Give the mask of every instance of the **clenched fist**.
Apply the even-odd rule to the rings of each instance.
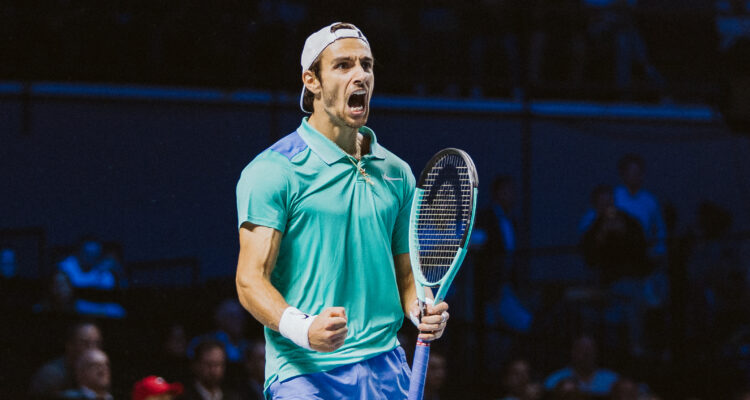
[[[348,332],[347,323],[347,318],[343,307],[330,307],[325,309],[317,316],[310,326],[308,333],[309,344],[312,349],[321,352],[331,352],[341,347],[344,343]]]

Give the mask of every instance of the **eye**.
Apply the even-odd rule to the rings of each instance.
[[[363,61],[362,63],[361,61],[362,68],[366,71],[368,71],[372,69],[372,62],[368,61]]]
[[[348,62],[341,62],[334,65],[334,69],[344,69],[348,67]]]

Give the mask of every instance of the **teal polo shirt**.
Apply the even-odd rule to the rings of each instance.
[[[275,331],[265,328],[266,346],[266,388],[276,379],[284,380],[298,375],[330,370],[340,366],[361,361],[393,349],[398,345],[396,334],[404,318],[396,278],[393,256],[408,252],[408,224],[415,179],[408,165],[378,143],[374,131],[364,126],[359,132],[370,137],[370,153],[363,156],[359,164],[369,177],[369,182],[352,162],[357,161],[303,120],[299,128],[258,155],[243,171],[237,185],[238,222],[240,226],[246,221],[278,230],[283,234],[276,264],[270,281],[290,305],[310,314],[317,314],[326,308],[336,306],[344,307],[348,320],[348,335],[343,346],[332,353],[321,353],[301,348]]]

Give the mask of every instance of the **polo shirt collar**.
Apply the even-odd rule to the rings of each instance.
[[[315,129],[308,122],[308,117],[304,117],[300,126],[297,131],[312,151],[316,153],[326,164],[330,165],[349,155],[345,152],[333,142]],[[363,158],[368,158],[385,159],[385,151],[377,142],[376,134],[369,128],[364,126],[358,130],[363,135],[370,137],[370,153],[363,155]]]

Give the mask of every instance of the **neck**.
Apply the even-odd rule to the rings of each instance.
[[[345,152],[359,159],[361,155],[360,148],[361,135],[358,132],[359,129],[342,124],[337,124],[332,121],[331,117],[324,113],[313,113],[308,119],[308,123],[315,129],[333,142]]]

